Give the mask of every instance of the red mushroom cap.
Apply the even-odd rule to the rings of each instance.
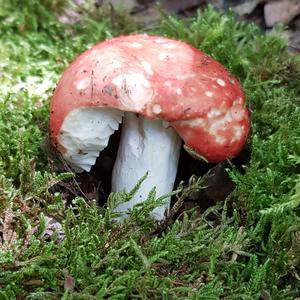
[[[121,36],[102,42],[81,54],[64,72],[53,95],[51,103],[50,128],[52,141],[60,151],[64,152],[64,148],[60,142],[60,131],[66,116],[75,109],[82,107],[108,107],[123,111],[135,112],[150,119],[158,118],[168,122],[182,138],[186,145],[211,162],[218,162],[238,154],[242,148],[248,136],[250,125],[249,114],[245,104],[243,91],[238,81],[229,73],[225,67],[206,54],[183,42],[158,36],[140,35]]]

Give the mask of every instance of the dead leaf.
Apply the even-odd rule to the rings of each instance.
[[[1,248],[3,246],[8,247],[17,240],[17,234],[15,230],[14,225],[13,211],[9,208],[7,208],[3,213],[0,218],[0,231],[2,234],[2,245],[0,245]]]
[[[72,276],[68,275],[69,276],[66,276],[64,283],[64,288],[72,292],[74,290],[75,284],[75,280]]]
[[[64,287],[65,289],[71,291],[69,292],[73,292],[75,285],[75,280],[69,273],[68,269],[63,269],[63,273],[65,278],[64,285]]]
[[[31,286],[41,286],[45,283],[41,280],[37,279],[33,279],[29,280],[25,282],[24,281],[24,285]]]
[[[62,225],[59,221],[54,218],[50,216],[45,216],[44,219],[45,217],[46,228],[43,235],[44,237],[46,236],[51,237],[56,231],[58,235],[58,240],[59,242],[63,240],[65,236],[65,234]]]

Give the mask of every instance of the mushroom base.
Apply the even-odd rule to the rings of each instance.
[[[119,212],[127,211],[136,204],[146,200],[150,191],[155,187],[156,191],[156,196],[159,197],[170,193],[173,188],[176,176],[181,145],[181,140],[173,128],[166,128],[161,120],[149,120],[137,115],[133,113],[126,113],[123,121],[121,138],[117,156],[112,175],[112,191],[130,191],[148,171],[148,175],[138,191],[130,201],[120,204],[115,210]],[[155,219],[160,220],[164,218],[165,210],[169,207],[169,204],[157,208],[152,212]]]

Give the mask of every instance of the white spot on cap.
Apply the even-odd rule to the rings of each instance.
[[[83,90],[87,88],[90,84],[91,80],[88,78],[84,78],[77,82],[76,86],[77,90]]]
[[[151,85],[149,81],[141,74],[137,73],[128,73],[124,74],[120,74],[111,81],[117,88],[117,90],[120,102],[125,106],[129,108],[137,110],[141,110],[147,102],[150,102],[153,96],[153,90],[151,89]]]
[[[206,96],[211,97],[213,96],[213,92],[209,91],[206,91],[205,94]]]
[[[159,56],[159,60],[163,61],[169,58],[167,57],[169,56],[168,53],[166,53],[162,52],[161,54],[160,52],[158,58]]]
[[[143,82],[144,87],[149,88],[151,87],[151,85],[149,81],[147,79],[145,82],[144,80],[144,84]]]
[[[141,63],[147,73],[152,76],[154,75],[152,68],[150,63],[146,61],[142,61]]]
[[[221,115],[221,113],[218,109],[214,108],[210,110],[207,114],[208,119],[209,118],[212,118],[217,117]]]
[[[129,45],[133,48],[142,48],[143,45],[139,43],[135,42],[134,42]]]
[[[176,92],[179,96],[180,94],[181,96],[182,92],[181,88],[177,88]]]
[[[153,104],[152,111],[154,114],[159,114],[162,110],[160,105],[156,104],[154,106]]]
[[[231,138],[231,142],[235,142],[240,140],[242,136],[244,130],[244,126],[235,126],[233,127],[234,133],[234,135],[232,139]]]
[[[90,51],[90,52],[87,57],[88,57],[91,58],[89,57],[97,56],[99,52],[98,50],[94,50]]]
[[[223,136],[217,135],[216,136],[216,143],[220,144],[224,144],[226,141],[226,140]]]
[[[234,105],[230,110],[231,115],[234,120],[239,121],[243,120],[245,117],[245,113],[246,113],[244,109],[241,105]]]
[[[122,65],[120,61],[116,60],[112,60],[110,64],[110,67],[114,69],[119,69]]]
[[[211,134],[213,136],[217,137],[218,133],[218,131],[226,130],[226,114],[225,117],[220,118],[220,117],[216,119],[212,120],[208,129],[209,134]]]
[[[228,113],[226,113],[224,118],[225,122],[230,123],[233,121],[231,114],[231,113],[230,109],[229,111],[226,112]]]
[[[223,87],[225,87],[226,84],[225,81],[219,78],[217,80],[217,84]]]
[[[233,103],[233,106],[237,104],[240,105],[244,104],[243,103],[243,101],[242,97],[238,96]]]
[[[167,40],[162,38],[157,38],[155,41],[155,43],[159,44],[163,44],[167,43]]]
[[[168,49],[172,49],[176,48],[176,45],[170,43],[166,43],[165,45],[164,43],[164,47]]]
[[[166,81],[165,84],[165,86],[169,86],[168,87],[172,86],[172,83],[170,81]]]
[[[192,119],[184,120],[177,122],[181,124],[179,125],[186,125],[190,127],[197,127],[205,125],[205,120],[202,118],[196,118]]]

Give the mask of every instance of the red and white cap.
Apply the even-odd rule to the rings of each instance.
[[[50,132],[52,141],[71,165],[88,171],[102,149],[107,145],[109,137],[118,127],[124,112],[133,112],[149,119],[161,119],[169,126],[175,129],[187,147],[190,148],[210,162],[218,162],[236,155],[241,151],[249,133],[250,126],[249,113],[246,107],[243,91],[238,81],[230,74],[226,68],[206,54],[183,42],[163,37],[140,34],[118,37],[99,43],[79,56],[64,72],[52,97],[50,111]],[[83,111],[83,119],[80,118]]]

